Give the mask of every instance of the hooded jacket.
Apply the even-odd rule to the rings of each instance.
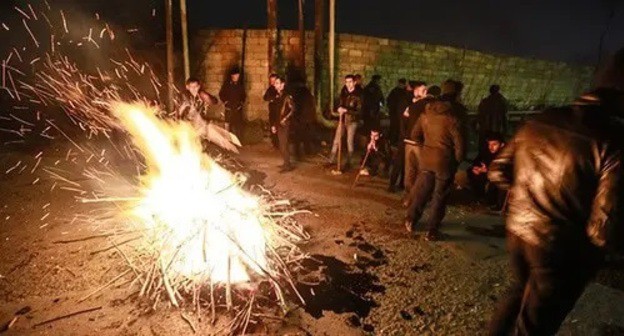
[[[412,131],[411,138],[422,145],[420,155],[419,168],[424,171],[429,171],[435,173],[437,179],[448,179],[453,177],[460,162],[464,161],[465,151],[465,143],[460,121],[453,109],[451,102],[437,100],[427,104],[424,113],[420,115]]]
[[[492,163],[488,175],[489,179],[503,189],[510,189],[507,230],[529,244],[542,247],[588,241],[599,247],[612,247],[623,239],[621,224],[622,200],[622,128],[615,117],[616,108],[608,105],[606,96],[595,93],[583,96],[570,107],[548,110],[534,119],[525,123]]]

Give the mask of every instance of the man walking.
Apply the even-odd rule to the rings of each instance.
[[[243,108],[246,97],[245,89],[240,78],[240,70],[235,69],[230,72],[230,78],[222,87],[219,93],[219,97],[225,106],[225,123],[226,129],[236,135],[240,140],[243,132],[244,117],[243,116]]]
[[[335,165],[338,152],[338,148],[341,144],[343,136],[346,132],[347,140],[347,146],[348,152],[345,169],[350,169],[354,151],[354,142],[362,107],[362,101],[361,90],[357,89],[355,84],[355,79],[353,75],[347,75],[345,78],[345,90],[342,90],[339,99],[339,104],[337,110],[339,117],[339,125],[335,133],[330,158],[330,165]]]
[[[452,102],[438,100],[427,104],[425,111],[418,119],[414,128],[412,137],[422,144],[419,166],[419,172],[415,182],[410,191],[409,198],[410,202],[407,212],[405,224],[407,231],[412,232],[415,225],[420,219],[427,203],[430,202],[431,213],[428,220],[428,231],[424,239],[431,241],[439,240],[439,227],[445,215],[447,200],[453,185],[455,173],[459,164],[464,159],[465,151],[465,145],[460,121],[453,109]]]
[[[280,171],[282,173],[294,170],[290,159],[290,143],[289,139],[290,135],[290,128],[294,112],[294,105],[292,96],[288,94],[284,91],[285,81],[282,77],[277,77],[275,81],[276,97],[275,101],[278,112],[278,116],[276,121],[271,128],[273,133],[278,134],[280,151],[283,158],[283,164]]]
[[[277,91],[275,88],[275,82],[278,76],[278,75],[273,73],[269,77],[269,86],[265,92],[263,96],[264,101],[268,102],[269,118],[269,125],[272,126],[278,124],[279,111],[276,100],[277,96]],[[279,143],[277,133],[271,130],[270,137],[273,148],[279,149]]]
[[[502,188],[509,188],[510,192],[507,222],[508,244],[512,270],[515,280],[507,297],[500,302],[490,325],[489,335],[554,335],[560,325],[600,266],[605,252],[624,241],[622,233],[623,153],[621,126],[615,120],[624,116],[624,48],[616,56],[615,61],[598,82],[598,89],[581,97],[571,106],[546,111],[534,119],[525,123],[490,166],[489,179]]]
[[[492,85],[489,90],[490,95],[482,100],[479,105],[478,108],[477,124],[479,137],[478,144],[480,153],[484,152],[486,148],[485,138],[492,133],[499,133],[505,136],[507,129],[507,101],[500,92],[500,85]]]

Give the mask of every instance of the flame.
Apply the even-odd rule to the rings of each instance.
[[[267,268],[266,239],[262,224],[263,217],[258,199],[242,190],[238,184],[236,177],[202,152],[198,134],[190,125],[167,122],[156,117],[156,110],[140,104],[114,103],[112,109],[132,137],[135,144],[142,153],[146,161],[147,170],[141,181],[141,200],[132,211],[147,228],[158,233],[157,241],[161,249],[161,261],[169,265],[169,270],[183,276],[209,280],[215,283],[240,283],[250,281],[250,271],[263,276]]]

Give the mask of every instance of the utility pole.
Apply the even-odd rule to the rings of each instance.
[[[305,33],[304,10],[304,0],[298,0],[298,18],[299,40],[299,65],[301,70],[301,74],[304,75],[306,71],[305,62]]]
[[[322,63],[323,47],[324,25],[325,9],[324,2],[327,0],[315,0],[315,9],[314,13],[315,17],[314,36],[314,94],[316,101],[317,111],[322,111],[323,106],[322,103],[322,81],[324,64]]]
[[[181,27],[183,46],[183,51],[184,71],[185,79],[188,79],[190,76],[190,68],[189,51],[188,30],[187,5],[186,0],[180,0],[181,22]]]
[[[329,62],[330,96],[330,108],[333,109],[334,101],[335,72],[334,68],[335,64],[335,0],[329,0],[329,48]]]
[[[267,0],[267,16],[268,20],[267,24],[268,36],[268,74],[275,72],[275,60],[278,35],[277,28],[277,0]]]
[[[172,113],[174,109],[174,68],[173,23],[173,11],[172,0],[166,0],[166,46],[167,68],[167,78],[168,100],[167,104],[168,112]]]

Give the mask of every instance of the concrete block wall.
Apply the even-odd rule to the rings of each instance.
[[[446,46],[433,45],[350,34],[339,34],[336,38],[336,92],[340,89],[344,75],[351,73],[363,74],[365,83],[375,74],[381,74],[384,93],[388,93],[400,77],[417,80],[423,80],[431,84],[438,84],[449,78],[461,80],[465,85],[463,100],[470,109],[475,109],[481,99],[487,95],[489,86],[494,83],[501,85],[502,91],[515,109],[526,109],[542,105],[560,105],[568,103],[589,85],[594,68],[571,65],[564,63],[490,54]],[[231,29],[227,30],[204,30],[197,35],[194,41],[194,52],[195,70],[202,80],[207,90],[213,94],[217,94],[230,66],[242,64],[243,39],[245,43],[244,75],[248,96],[246,115],[248,120],[267,119],[267,108],[261,97],[267,85],[268,65],[268,42],[266,30],[252,30]],[[279,34],[279,48],[276,62],[282,74],[296,57],[299,37],[297,31],[281,30]],[[312,89],[314,80],[313,47],[313,32],[307,31],[306,36],[306,68],[308,84]],[[328,79],[326,75],[321,79],[326,88]]]

